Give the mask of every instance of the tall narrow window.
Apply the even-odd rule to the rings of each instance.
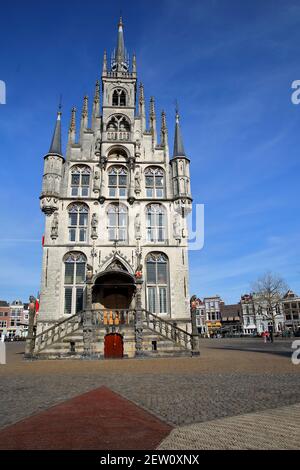
[[[168,304],[169,292],[168,269],[168,259],[163,253],[150,253],[146,259],[147,283],[147,302],[148,308],[152,313],[167,314],[169,310]]]
[[[65,286],[65,292],[64,313],[71,315],[80,312],[83,308],[83,300],[84,288],[86,265],[86,257],[82,253],[76,252],[70,252],[65,258],[65,276],[64,280]]]
[[[71,168],[71,196],[80,197],[88,197],[90,192],[89,190],[90,186],[90,177],[91,171],[89,167],[85,166],[76,166]]]
[[[166,221],[165,210],[161,204],[152,204],[147,207],[147,240],[150,242],[162,242],[166,240]]]
[[[124,90],[120,89],[115,89],[112,96],[112,105],[115,106],[119,106],[121,107],[126,106],[126,94]]]
[[[164,197],[164,172],[161,168],[157,167],[150,167],[145,170],[145,180],[146,192],[146,196],[150,198],[160,198]]]
[[[128,173],[126,167],[111,167],[108,172],[108,179],[109,197],[118,197],[122,198],[127,196],[127,187]]]
[[[69,241],[74,242],[86,242],[87,240],[88,213],[88,207],[84,204],[73,204],[68,208],[69,226],[68,224],[69,236]]]
[[[119,204],[110,204],[107,211],[108,217],[108,235],[109,241],[127,241],[127,210],[126,206]]]

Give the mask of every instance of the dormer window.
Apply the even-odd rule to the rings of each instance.
[[[115,89],[112,96],[112,105],[115,106],[122,107],[126,106],[126,94],[124,90],[122,89]]]

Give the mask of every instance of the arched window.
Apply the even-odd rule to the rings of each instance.
[[[127,197],[127,185],[128,173],[126,168],[122,166],[113,166],[108,171],[108,179],[109,197]]]
[[[120,89],[115,89],[112,96],[112,105],[115,106],[126,106],[126,94],[124,90]]]
[[[130,130],[131,128],[129,120],[124,116],[119,114],[114,114],[116,115],[112,116],[106,126],[107,136],[108,140],[129,140],[130,136]]]
[[[68,209],[69,223],[68,222],[69,237],[69,241],[74,242],[86,242],[87,240],[88,213],[88,207],[84,204],[76,203],[70,205]]]
[[[127,207],[121,204],[110,204],[107,209],[108,219],[108,235],[109,241],[127,241]]]
[[[65,297],[64,310],[64,314],[74,314],[80,312],[83,308],[83,298],[85,277],[86,267],[86,259],[85,255],[79,252],[71,252],[66,255],[64,261],[65,267],[64,286],[65,292],[64,299]]]
[[[147,304],[148,308],[152,313],[163,314],[167,314],[169,311],[169,286],[168,263],[168,258],[162,253],[151,253],[147,256],[146,260]]]
[[[145,178],[146,196],[150,198],[160,198],[164,197],[164,170],[158,167],[148,167],[145,171]]]
[[[147,240],[151,242],[162,242],[166,240],[166,217],[164,207],[160,204],[152,204],[147,206],[146,212],[147,228]]]
[[[90,181],[90,177],[91,171],[89,167],[85,166],[73,166],[71,169],[71,196],[82,197],[88,197],[89,195]]]

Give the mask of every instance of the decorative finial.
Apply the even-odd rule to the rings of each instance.
[[[94,99],[94,103],[98,103],[100,100],[100,84],[99,80],[97,80],[95,86],[95,92]]]
[[[73,107],[71,111],[71,117],[69,130],[70,132],[74,132],[76,129],[76,107]]]
[[[82,117],[87,117],[88,115],[88,96],[86,96],[88,95],[84,96],[83,104],[82,113]]]

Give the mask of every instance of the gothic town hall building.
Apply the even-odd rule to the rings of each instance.
[[[173,155],[169,157],[168,134],[164,110],[158,122],[154,99],[150,98],[149,119],[147,119],[143,85],[137,82],[136,59],[134,54],[131,61],[124,46],[123,23],[119,20],[117,46],[109,62],[104,52],[101,82],[97,81],[90,116],[88,98],[84,96],[79,129],[77,130],[76,108],[72,108],[66,153],[61,150],[61,111],[59,110],[50,149],[44,158],[44,172],[40,205],[45,217],[45,227],[40,305],[37,323],[34,355],[42,357],[72,357],[103,358],[147,356],[188,353],[194,352],[189,303],[188,235],[186,216],[191,210],[192,203],[189,170],[190,162],[185,152],[181,135],[178,111],[176,115]]]

